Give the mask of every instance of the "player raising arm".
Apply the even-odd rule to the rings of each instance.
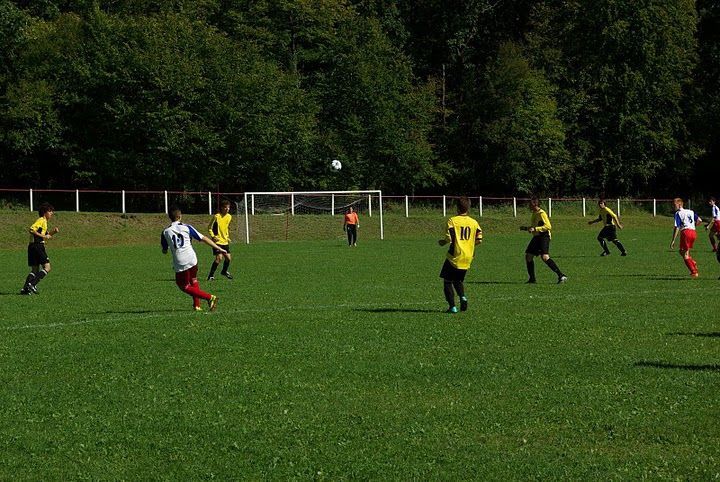
[[[686,265],[690,272],[692,278],[698,278],[699,276],[697,264],[690,253],[696,239],[696,224],[703,222],[694,211],[683,207],[685,202],[680,198],[675,198],[673,202],[675,210],[673,233],[670,245],[670,250],[674,249],[675,239],[680,231],[680,244],[679,253],[683,258]]]
[[[172,254],[174,270],[176,274],[176,283],[180,290],[193,297],[193,308],[197,311],[202,311],[200,299],[208,301],[210,311],[215,310],[218,301],[217,297],[201,290],[197,278],[197,256],[192,246],[193,239],[203,242],[212,247],[220,253],[225,253],[225,250],[221,248],[208,237],[201,235],[193,226],[181,223],[182,214],[180,209],[174,206],[169,209],[168,216],[173,223],[163,231],[161,238],[162,251],[165,255],[169,249]]]

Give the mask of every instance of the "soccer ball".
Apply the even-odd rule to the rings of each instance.
[[[331,168],[336,171],[337,171],[341,170],[342,166],[342,162],[337,159],[333,159],[331,163]]]

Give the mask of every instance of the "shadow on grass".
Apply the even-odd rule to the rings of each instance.
[[[89,312],[87,313],[93,315],[116,314],[138,314],[161,313],[177,313],[186,312],[189,310],[167,309],[129,309],[127,310],[109,310],[101,311]]]
[[[491,285],[520,285],[526,283],[523,281],[500,281],[488,280],[486,281],[465,281],[466,284]]]
[[[372,313],[442,313],[442,310],[432,309],[408,308],[391,308],[354,308],[353,311]]]
[[[720,364],[706,364],[702,365],[694,364],[678,364],[665,362],[649,361],[641,361],[634,364],[635,367],[659,368],[664,369],[675,369],[691,371],[705,371],[720,372]]]
[[[668,336],[684,336],[705,337],[720,337],[720,332],[674,332],[672,333],[667,333]]]

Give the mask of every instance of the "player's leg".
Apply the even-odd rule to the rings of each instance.
[[[29,288],[35,293],[37,293],[37,285],[48,275],[51,270],[51,265],[49,261],[40,266],[30,284]]]
[[[536,283],[535,271],[534,260],[535,255],[531,253],[526,252],[525,256],[527,273],[528,273],[528,279],[527,283]]]
[[[222,247],[228,251],[228,252],[222,255],[224,259],[221,274],[222,275],[229,279],[233,279],[233,277],[228,271],[229,266],[232,260],[231,254],[230,254],[229,250],[229,246],[224,246]]]
[[[352,234],[352,225],[348,224],[347,226],[346,224],[346,231],[348,243],[348,246],[352,246],[353,235]]]
[[[357,225],[352,225],[352,242],[353,246],[356,246],[357,244]]]
[[[443,291],[445,299],[448,304],[448,308],[447,312],[456,314],[457,310],[455,303],[455,296],[453,286],[453,281],[456,277],[455,272],[456,268],[446,259],[441,269],[440,276],[443,280]]]
[[[717,240],[720,239],[720,222],[714,221],[709,231],[709,237],[712,247],[713,252],[718,252],[718,244]]]
[[[208,281],[214,280],[214,276],[217,268],[222,261],[223,261],[223,257],[222,253],[218,252],[213,248],[213,252],[215,256],[208,275],[207,278]]]
[[[600,256],[606,256],[610,254],[610,252],[604,235],[605,231],[605,229],[604,229],[598,234],[597,239],[603,250],[603,251]]]
[[[682,231],[681,230],[680,253],[683,258],[685,263],[689,270],[692,277],[699,277],[697,264],[691,255],[690,251],[694,244],[696,237],[696,231],[694,230],[686,229]]]
[[[567,280],[567,276],[564,274],[562,272],[554,261],[550,257],[548,253],[544,253],[542,256],[542,259],[547,266],[556,274],[558,279],[558,283],[563,283]]]
[[[617,239],[613,239],[612,241],[615,246],[620,250],[621,254],[621,256],[626,256],[627,254],[627,252],[622,243]]]
[[[464,281],[459,279],[452,282],[453,286],[459,298],[460,302],[460,311],[466,311],[468,307],[468,300],[465,293],[464,288]]]

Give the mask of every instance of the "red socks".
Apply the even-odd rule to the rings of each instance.
[[[689,270],[691,274],[695,274],[699,272],[698,271],[697,265],[693,258],[689,257],[688,258],[684,258],[684,261]]]

